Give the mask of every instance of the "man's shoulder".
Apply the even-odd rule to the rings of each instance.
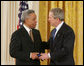
[[[39,32],[39,30],[37,29],[31,29],[35,32]]]
[[[73,31],[73,28],[67,24],[65,22],[65,30],[68,31]]]
[[[16,30],[11,34],[14,35],[20,35],[21,32],[22,34],[22,28],[20,28]]]
[[[74,35],[74,31],[73,28],[68,25],[65,23],[64,26],[64,32],[67,33],[73,33]]]

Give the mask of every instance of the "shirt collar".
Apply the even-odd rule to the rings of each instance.
[[[56,31],[58,31],[61,27],[63,25],[64,21],[63,21],[56,27]]]
[[[28,32],[32,29],[28,28],[24,23],[23,25],[24,27],[28,33],[30,33]]]

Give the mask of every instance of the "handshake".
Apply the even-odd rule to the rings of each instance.
[[[30,53],[30,56],[32,60],[39,59],[37,60],[42,60],[42,61],[46,59],[49,59],[49,57],[47,53],[42,53],[32,52],[34,53]]]

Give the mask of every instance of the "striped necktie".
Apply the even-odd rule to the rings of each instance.
[[[52,31],[53,32],[51,33],[54,41],[55,37],[56,28]]]
[[[29,31],[30,35],[30,36],[33,42],[34,42],[33,33],[32,35],[32,30]]]

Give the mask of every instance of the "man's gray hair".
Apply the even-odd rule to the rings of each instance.
[[[62,21],[64,20],[64,11],[62,9],[58,8],[54,8],[49,11],[52,12],[54,16],[55,19],[58,18]]]
[[[30,9],[23,11],[21,16],[21,20],[23,24],[24,23],[26,18],[30,17],[29,16],[29,14],[34,13],[36,12],[33,10],[28,10]]]

